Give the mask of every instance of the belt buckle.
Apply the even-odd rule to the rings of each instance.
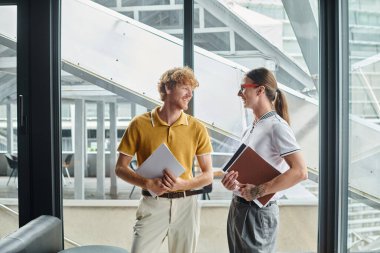
[[[169,194],[168,192],[168,197],[172,199],[175,198],[180,198],[184,196],[184,193],[182,192],[170,192]]]

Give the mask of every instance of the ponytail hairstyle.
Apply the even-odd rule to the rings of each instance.
[[[278,89],[277,82],[272,72],[265,68],[258,68],[250,71],[245,75],[254,82],[254,83],[265,87],[265,94],[269,101],[273,104],[276,111],[279,116],[281,116],[290,126],[290,120],[288,110],[288,106],[286,98],[282,91]]]

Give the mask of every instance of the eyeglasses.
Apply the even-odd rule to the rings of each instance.
[[[261,85],[255,84],[241,84],[238,94],[242,94],[246,88],[256,88],[260,86]]]

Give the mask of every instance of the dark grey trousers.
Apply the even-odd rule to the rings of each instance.
[[[279,223],[279,210],[278,205],[274,203],[266,207],[260,208],[253,202],[248,202],[236,196],[234,196],[231,203],[228,218],[227,226],[228,244],[230,253],[271,253],[275,252],[276,240]]]

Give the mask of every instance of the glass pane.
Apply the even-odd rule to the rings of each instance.
[[[350,81],[349,88],[350,130],[349,141],[350,145],[349,152],[349,174],[348,189],[349,193],[347,226],[348,230],[347,245],[348,252],[378,252],[380,248],[380,193],[379,189],[380,173],[380,84],[380,56],[379,52],[380,46],[379,42],[380,34],[380,15],[372,11],[380,6],[380,1],[369,1],[349,0],[349,23]]]
[[[235,36],[236,50],[240,51],[244,51],[255,50],[257,49],[246,40],[238,34],[236,32],[234,36]]]
[[[206,10],[204,10],[204,21],[205,27],[226,27],[226,25],[221,21],[214,16],[209,12]]]
[[[17,32],[17,6],[0,6],[0,222],[0,238],[4,237],[18,228],[18,180],[17,176],[18,168],[17,155],[18,157],[17,138],[17,54],[16,50]]]
[[[170,3],[170,0],[122,0],[122,6],[149,6],[154,5],[152,6],[159,5],[166,5]]]
[[[93,1],[99,4],[103,5],[107,7],[116,7],[117,5],[117,0],[95,0]]]
[[[348,185],[349,189],[348,214],[347,228],[348,226],[347,242],[348,252],[379,252],[380,224],[380,193],[379,189],[380,173],[380,93],[380,57],[379,52],[380,46],[379,42],[380,36],[380,14],[371,11],[380,5],[380,0],[366,1],[350,0],[349,5],[349,43],[350,75],[349,98],[350,126],[349,139],[350,147],[349,180]]]
[[[230,49],[230,34],[227,32],[217,32],[213,33],[196,33],[194,36],[194,44],[205,49],[209,51],[229,51]]]
[[[154,27],[158,29],[179,29],[183,27],[183,11],[179,10],[173,10],[171,11],[140,11],[139,14],[140,21],[150,26]]]
[[[73,247],[77,244],[103,244],[119,246],[130,250],[136,207],[142,190],[116,177],[114,171],[117,152],[117,145],[132,118],[149,110],[160,104],[157,82],[164,71],[175,66],[181,66],[183,61],[182,41],[155,28],[177,29],[176,34],[182,35],[183,25],[183,14],[182,5],[175,5],[174,1],[116,1],[122,5],[105,9],[109,5],[107,1],[86,2],[73,0],[62,2],[62,106],[62,180],[63,184],[65,236],[72,241],[65,241],[65,248]],[[166,5],[168,9],[162,10]],[[108,216],[113,211],[114,215]],[[124,207],[119,205],[125,203]]]
[[[274,72],[280,88],[286,96],[288,103],[292,129],[301,148],[309,170],[309,179],[298,184],[284,191],[284,196],[278,201],[280,208],[280,230],[278,235],[276,252],[317,252],[318,196],[318,149],[319,115],[316,87],[317,83],[313,84],[310,89],[304,86],[292,85],[298,82],[295,73],[300,69],[300,73],[307,76],[308,82],[318,76],[318,69],[315,73],[315,77],[311,76],[305,61],[307,55],[303,55],[301,49],[305,45],[299,44],[296,34],[301,37],[306,36],[306,30],[293,31],[288,15],[296,15],[292,12],[288,14],[281,1],[229,1],[225,4],[218,0],[212,3],[205,1],[195,1],[204,17],[200,21],[201,27],[194,37],[195,44],[205,50],[196,48],[194,69],[200,82],[200,87],[195,91],[194,100],[194,106],[195,116],[210,124],[218,131],[224,131],[231,134],[231,138],[223,138],[213,135],[212,139],[214,148],[213,159],[214,175],[213,190],[210,194],[211,200],[230,200],[233,194],[224,188],[220,181],[222,176],[217,172],[228,160],[239,146],[240,137],[245,129],[252,124],[254,116],[251,110],[244,109],[241,98],[237,96],[243,77],[248,70],[255,68],[264,67]],[[315,30],[307,30],[307,36],[312,35],[318,40],[319,32],[317,26],[318,20],[311,15],[303,15],[299,12],[293,20],[302,20],[306,23],[315,23]],[[300,7],[306,10],[310,13],[318,11],[311,1],[303,1]],[[227,242],[214,245],[214,250],[222,252],[227,246]],[[293,242],[288,234],[295,234],[299,235]],[[318,53],[315,53],[314,65],[318,63]],[[283,56],[287,60],[281,63],[277,60]],[[294,219],[291,214],[296,216],[302,219]],[[271,50],[266,46],[271,44]],[[301,62],[305,68],[300,68]],[[284,68],[291,65],[294,67]]]

